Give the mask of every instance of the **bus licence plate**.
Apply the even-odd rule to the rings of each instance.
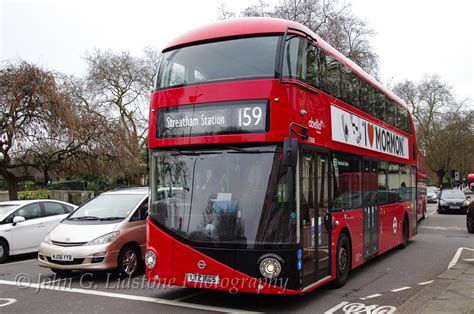
[[[450,209],[460,209],[460,206],[450,206]]]
[[[64,254],[58,253],[60,254],[53,253],[51,257],[51,260],[60,261],[73,261],[73,256],[70,254]]]
[[[202,283],[215,284],[219,284],[219,276],[209,275],[197,274],[187,273],[186,276],[186,281],[192,283]]]

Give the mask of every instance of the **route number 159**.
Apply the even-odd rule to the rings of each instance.
[[[238,124],[240,126],[248,126],[252,124],[256,126],[257,125],[258,125],[261,120],[262,116],[262,109],[259,107],[245,107],[239,109],[238,116],[239,119]]]

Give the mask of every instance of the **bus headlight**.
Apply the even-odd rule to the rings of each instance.
[[[145,254],[145,263],[148,269],[153,269],[156,265],[156,254],[151,250],[147,250]]]
[[[259,265],[259,269],[262,276],[266,278],[271,279],[278,277],[278,276],[281,272],[282,268],[281,264],[276,258],[272,257],[269,257],[262,259]]]

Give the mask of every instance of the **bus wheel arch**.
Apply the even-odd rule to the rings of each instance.
[[[336,277],[333,282],[333,286],[336,288],[342,287],[346,283],[350,271],[352,266],[352,243],[349,230],[347,228],[343,228],[339,234],[337,241],[336,248],[335,264],[336,271],[335,273]]]

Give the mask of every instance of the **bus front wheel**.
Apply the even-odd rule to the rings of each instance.
[[[337,243],[336,258],[336,278],[333,283],[334,287],[338,288],[344,286],[348,278],[349,273],[351,268],[351,256],[352,258],[350,241],[345,233],[340,233]]]

